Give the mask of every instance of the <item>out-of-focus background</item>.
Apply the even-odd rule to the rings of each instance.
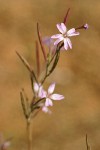
[[[5,138],[13,137],[12,144],[9,149],[13,150],[22,150],[26,149],[27,145],[26,136],[26,124],[23,114],[20,102],[19,93],[21,88],[24,87],[27,94],[30,98],[32,92],[30,86],[30,82],[29,75],[27,70],[19,59],[15,52],[17,50],[21,54],[33,65],[36,71],[35,62],[35,41],[37,38],[36,23],[39,22],[41,30],[43,36],[50,36],[57,33],[56,25],[58,22],[62,22],[68,8],[71,8],[67,24],[67,28],[77,27],[85,23],[89,23],[89,30],[80,30],[80,36],[74,37],[71,38],[73,45],[73,49],[68,51],[62,51],[59,63],[56,69],[52,75],[47,81],[47,85],[55,81],[57,84],[56,88],[56,92],[64,95],[65,97],[64,101],[55,102],[52,111],[52,115],[48,115],[41,112],[33,121],[33,144],[34,150],[86,150],[85,138],[86,132],[88,135],[88,139],[91,146],[92,150],[99,150],[100,148],[100,77],[100,1],[88,0],[62,0],[22,0],[18,1],[14,0],[0,0],[0,133],[3,133]]]

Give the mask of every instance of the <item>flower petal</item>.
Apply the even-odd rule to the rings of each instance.
[[[39,89],[39,83],[38,85],[35,81],[34,86],[34,91],[37,93]]]
[[[50,97],[51,99],[56,100],[60,100],[64,99],[64,96],[59,94],[52,94]]]
[[[62,37],[62,34],[57,34],[50,37],[52,38],[56,39],[54,38],[58,38]]]
[[[38,97],[43,98],[43,92],[42,89],[43,91],[42,87],[40,87],[38,93]]]
[[[44,90],[42,90],[42,95],[43,97],[41,98],[46,98],[47,94],[48,93]]]
[[[42,85],[39,89],[38,97],[43,98],[45,98],[47,94],[46,91],[45,92],[43,88]]]
[[[68,47],[67,38],[64,38],[64,47],[67,51]]]
[[[51,114],[51,112],[48,107],[44,106],[43,105],[42,110],[43,112]]]
[[[70,29],[67,33],[67,36],[76,36],[80,34],[79,32],[76,32],[75,28]]]
[[[72,44],[70,39],[68,38],[67,37],[67,42],[70,48],[71,50],[72,48]]]
[[[53,103],[51,99],[47,98],[46,99],[45,106],[48,107],[49,106],[53,106]]]
[[[61,24],[58,24],[56,25],[59,31],[63,34],[65,33],[63,29]]]
[[[43,111],[47,113],[48,111],[48,107],[44,106],[42,107],[42,111]]]
[[[53,83],[49,86],[48,90],[48,94],[52,94],[54,91],[55,87],[55,83]]]
[[[67,29],[64,23],[61,23],[61,27],[62,27],[64,33],[66,33]]]
[[[61,37],[55,41],[54,44],[55,45],[56,45],[60,42],[64,40],[63,39],[65,38]]]
[[[69,30],[68,29],[67,34],[68,36],[73,33],[75,33],[75,28],[73,28]]]
[[[72,36],[76,36],[80,34],[79,32],[76,32],[69,35],[71,37]]]

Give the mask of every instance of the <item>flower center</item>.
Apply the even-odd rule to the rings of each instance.
[[[64,33],[63,36],[65,39],[67,37],[67,33]]]

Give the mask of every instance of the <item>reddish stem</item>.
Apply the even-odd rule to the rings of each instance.
[[[39,76],[40,72],[40,62],[39,49],[38,42],[36,40],[36,57],[37,69],[37,76]]]
[[[39,24],[37,22],[37,31],[38,37],[42,51],[44,58],[45,62],[46,60],[46,55],[45,48],[44,48],[41,36],[39,28]]]
[[[64,18],[63,23],[66,24],[68,16],[70,9],[70,7],[67,11],[67,12]]]

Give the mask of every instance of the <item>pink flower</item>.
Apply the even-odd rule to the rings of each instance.
[[[47,93],[45,90],[44,95],[45,99],[46,98],[45,104],[46,108],[48,106],[53,106],[53,104],[52,100],[60,100],[64,99],[64,96],[59,94],[53,94],[55,87],[55,83],[52,83],[49,87]]]
[[[60,42],[63,41],[64,42],[64,46],[65,50],[67,50],[69,46],[70,49],[72,49],[72,44],[70,39],[69,38],[69,37],[79,35],[79,32],[76,32],[75,28],[73,28],[69,30],[68,31],[64,23],[60,23],[62,24],[58,24],[56,25],[61,34],[58,34],[51,36],[51,38],[56,39],[57,39],[54,43],[54,45],[56,45]]]

